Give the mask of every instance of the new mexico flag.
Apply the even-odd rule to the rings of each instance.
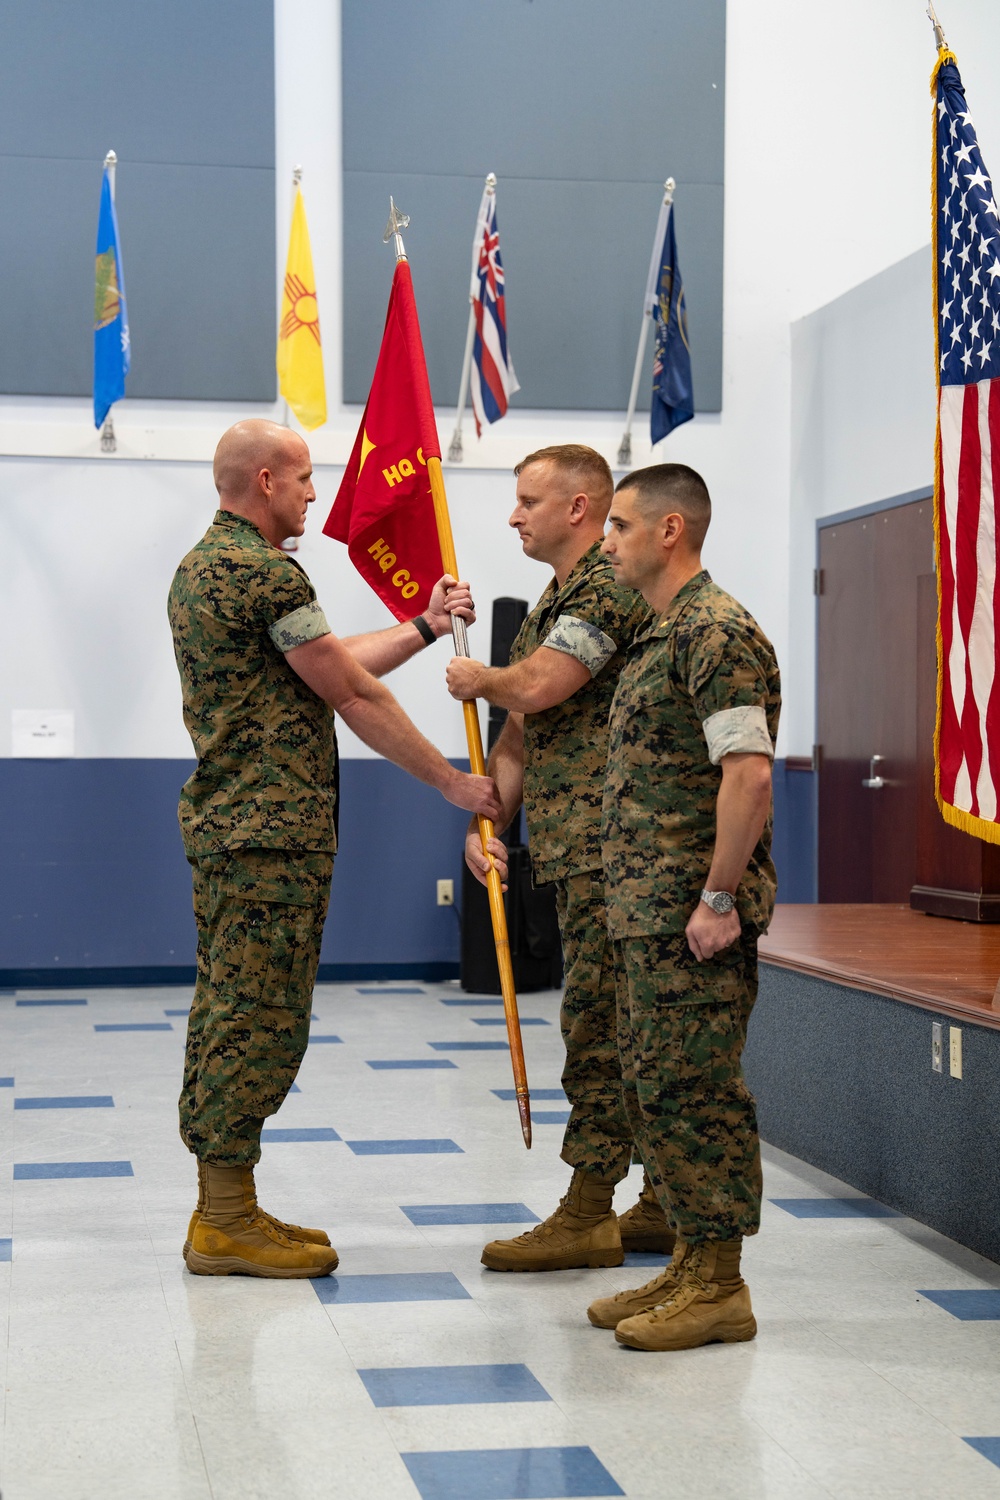
[[[314,272],[303,197],[300,189],[296,186],[281,311],[276,361],[280,393],[303,426],[310,431],[326,422],[327,414],[322,349]]]

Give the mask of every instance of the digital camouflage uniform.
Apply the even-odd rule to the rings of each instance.
[[[618,587],[597,542],[575,566],[561,588],[553,578],[523,624],[510,653],[514,664],[542,645],[574,656],[591,671],[593,677],[565,702],[525,716],[523,796],[535,884],[554,883],[564,957],[565,987],[560,1020],[567,1054],[562,1082],[572,1108],[560,1155],[570,1166],[619,1180],[627,1174],[632,1154],[632,1135],[623,1109],[616,1032],[613,958],[607,932],[600,840],[601,802],[607,754],[609,712],[625,648],[650,614],[641,596]]]
[[[179,816],[185,851],[192,866],[198,945],[196,990],[189,1019],[180,1112],[181,1137],[201,1161],[224,1166],[251,1166],[259,1159],[261,1123],[279,1109],[296,1076],[307,1044],[311,1004],[336,845],[337,764],[333,712],[287,665],[285,651],[330,632],[310,581],[295,561],[265,539],[255,525],[231,512],[219,511],[204,538],[181,562],[170,589],[168,608],[183,696],[184,718],[199,761],[180,795]]]
[[[780,705],[780,684],[773,648],[749,614],[702,571],[684,586],[661,617],[635,640],[619,678],[611,713],[608,771],[604,795],[602,837],[610,932],[614,938],[619,987],[619,1040],[627,1112],[649,1176],[669,1219],[689,1244],[753,1234],[759,1226],[761,1176],[754,1102],[742,1078],[741,1055],[757,983],[757,936],[768,927],[777,884],[770,856],[770,816],[735,896],[742,938],[707,963],[697,961],[688,946],[684,930],[705,885],[713,854],[721,756],[730,753],[773,753]]]

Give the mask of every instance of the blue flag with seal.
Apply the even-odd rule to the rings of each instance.
[[[658,258],[655,249],[647,290],[647,309],[652,315],[656,329],[651,410],[651,441],[654,445],[694,415],[692,378],[686,309],[682,279],[677,259],[672,202],[665,202],[661,211],[662,239],[656,238],[661,247]]]
[[[93,394],[95,427],[101,428],[112,405],[125,395],[125,379],[130,367],[130,343],[120,243],[113,191],[113,164],[106,161],[102,182],[97,236],[94,317],[94,379]]]

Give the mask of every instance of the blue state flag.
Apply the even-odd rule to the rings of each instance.
[[[96,266],[94,320],[94,385],[93,390],[95,426],[100,430],[112,405],[125,395],[125,379],[130,367],[130,343],[119,234],[109,168],[106,164],[103,176],[96,247]]]
[[[677,257],[672,203],[667,208],[658,272],[652,289],[653,295],[651,310],[656,330],[651,411],[651,441],[654,445],[694,415],[692,378],[686,309],[682,280]]]

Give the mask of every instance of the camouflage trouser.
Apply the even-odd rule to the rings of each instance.
[[[567,1163],[619,1182],[627,1175],[633,1154],[633,1140],[622,1097],[622,1082],[616,1030],[616,993],[612,942],[608,935],[603,878],[600,873],[585,873],[556,883],[557,909],[563,947],[565,986],[560,1021],[567,1056],[561,1082],[572,1107],[560,1157]]]
[[[311,1005],[333,865],[333,854],[253,848],[193,860],[194,905],[198,936],[196,989],[188,1024],[183,1085],[179,1103],[181,1137],[198,1159],[217,1165],[252,1165],[260,1158],[260,1134],[264,1119],[278,1111],[295,1078],[308,1042]]]
[[[696,961],[683,933],[628,938],[614,941],[619,991],[619,1034],[625,1103],[643,1161],[667,1216],[685,1240],[729,1239],[755,1233],[759,1227],[762,1180],[754,1100],[742,1077],[741,1056],[757,985],[757,936],[746,935],[711,962]]]

